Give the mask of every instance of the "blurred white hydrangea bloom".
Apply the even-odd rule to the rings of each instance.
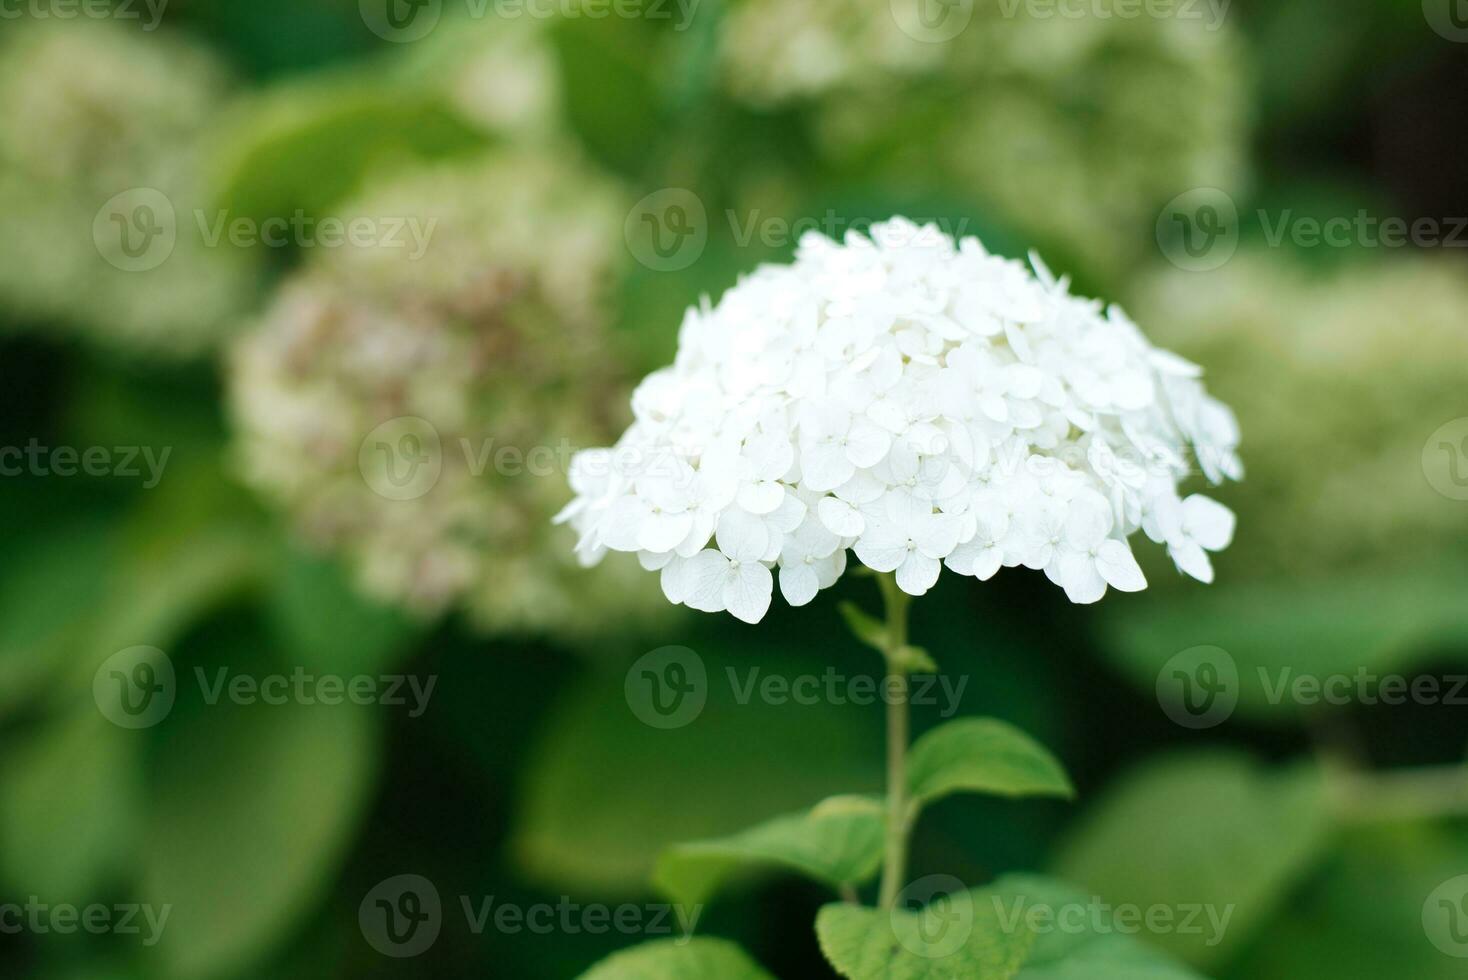
[[[366,592],[429,617],[459,607],[487,632],[543,631],[584,636],[601,628],[610,610],[666,608],[634,562],[590,576],[553,543],[550,519],[565,498],[571,449],[608,436],[624,397],[606,328],[606,301],[621,254],[622,192],[562,149],[556,152],[504,150],[482,160],[433,167],[380,185],[342,210],[344,219],[372,222],[409,217],[429,240],[422,255],[386,242],[316,253],[311,264],[286,285],[257,328],[241,339],[230,361],[231,399],[242,469],[248,482],[287,511],[307,538],[348,558]],[[389,485],[380,466],[382,454],[421,483]]]
[[[838,243],[815,233],[802,238],[794,264],[762,267],[712,304],[687,312],[674,365],[648,376],[633,395],[634,422],[613,448],[579,454],[570,474],[577,496],[559,517],[577,528],[581,560],[595,563],[608,551],[637,552],[671,601],[756,623],[769,609],[777,569],[781,591],[791,605],[804,605],[843,574],[847,548],[874,571],[894,572],[902,590],[920,596],[935,584],[942,566],[986,580],[1004,566],[1042,570],[1077,603],[1096,602],[1110,587],[1133,592],[1147,585],[1126,539],[1139,528],[1167,547],[1182,571],[1206,581],[1212,577],[1207,553],[1227,546],[1234,530],[1231,512],[1205,497],[1179,495],[1194,458],[1212,483],[1242,477],[1234,415],[1204,391],[1197,366],[1152,346],[1120,309],[1072,295],[1035,257],[1034,268],[988,253],[974,237],[956,242],[933,227],[895,219]]]
[[[1104,0],[1045,15],[1036,5],[989,0],[943,5],[926,0],[741,0],[730,7],[720,38],[724,86],[735,99],[759,110],[800,109],[817,152],[837,167],[866,177],[871,172],[934,192],[971,194],[990,216],[1107,274],[1117,273],[1140,250],[1149,246],[1158,208],[1183,190],[1206,185],[1235,190],[1247,182],[1248,78],[1238,33],[1202,6],[1174,16],[1134,16]]]

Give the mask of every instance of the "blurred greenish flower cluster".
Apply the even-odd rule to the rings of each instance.
[[[1435,494],[1423,472],[1422,447],[1436,427],[1462,414],[1468,343],[1463,317],[1468,305],[1468,281],[1458,263],[1442,258],[1403,257],[1319,270],[1291,256],[1259,250],[1240,254],[1221,269],[1203,275],[1175,270],[1148,278],[1139,287],[1136,314],[1157,328],[1157,337],[1208,368],[1210,379],[1239,411],[1249,477],[1228,496],[1250,534],[1240,535],[1238,552],[1223,559],[1225,580],[1327,578],[1344,570],[1395,570],[1459,559],[1468,540],[1460,502]]]
[[[253,296],[253,268],[241,253],[222,244],[211,249],[193,229],[210,202],[203,172],[206,135],[230,92],[231,76],[211,49],[168,35],[151,36],[109,21],[7,21],[0,37],[0,90],[6,94],[6,111],[0,115],[0,297],[10,308],[35,319],[80,332],[104,345],[135,354],[170,357],[197,355],[215,344]],[[115,263],[119,235],[105,210],[112,199],[141,189],[160,192],[173,214],[148,213],[148,227],[121,230],[121,234],[145,235],[170,224],[178,237],[165,263],[141,272]]]
[[[565,532],[549,522],[569,495],[566,473],[572,451],[608,434],[621,393],[606,331],[608,295],[619,264],[623,192],[563,151],[502,151],[466,162],[438,165],[376,185],[339,210],[345,220],[377,228],[377,239],[321,254],[289,282],[232,354],[230,378],[242,471],[249,482],[283,507],[308,539],[348,554],[367,593],[427,615],[462,606],[487,630],[588,633],[657,594],[623,565],[590,579],[565,553]]]
[[[1209,185],[1241,190],[1248,181],[1249,84],[1243,48],[1231,22],[1191,16],[1123,16],[1115,2],[1072,5],[1068,14],[1043,4],[986,0],[943,6],[920,0],[746,0],[732,4],[719,42],[724,82],[735,97],[757,107],[807,106],[817,149],[834,164],[888,180],[962,189],[1030,239],[1101,275],[1113,276],[1138,259],[1151,240],[1141,234],[1161,204],[1183,189]],[[944,14],[936,25],[923,17],[925,5]]]

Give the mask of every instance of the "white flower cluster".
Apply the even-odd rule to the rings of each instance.
[[[1126,540],[1138,528],[1167,547],[1181,570],[1207,582],[1212,574],[1207,552],[1225,548],[1233,533],[1233,514],[1205,496],[1179,497],[1178,482],[1190,473],[1189,446],[1211,483],[1242,476],[1235,416],[1203,390],[1197,366],[1152,346],[1121,310],[1075,296],[1035,258],[1034,268],[991,254],[973,237],[956,242],[933,227],[895,219],[838,243],[814,233],[803,238],[793,265],[762,267],[711,305],[687,312],[674,365],[647,377],[633,395],[634,422],[614,448],[583,452],[573,463],[571,480],[578,495],[560,516],[579,531],[578,555],[590,564],[609,551],[637,552],[645,569],[660,570],[664,592],[671,601],[756,623],[769,609],[777,565],[781,591],[792,605],[804,605],[843,574],[848,547],[874,571],[893,572],[904,591],[918,596],[934,585],[941,567],[987,580],[1003,566],[1041,569],[1077,603],[1095,602],[1111,587],[1133,592],[1147,585]]]

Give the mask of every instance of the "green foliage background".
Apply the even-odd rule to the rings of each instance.
[[[1456,705],[1292,707],[1247,684],[1237,714],[1207,732],[1172,725],[1154,695],[1158,670],[1177,652],[1206,643],[1228,649],[1243,671],[1452,676],[1468,665],[1468,504],[1432,491],[1421,448],[1438,425],[1468,414],[1468,267],[1460,250],[1275,247],[1247,220],[1239,257],[1217,273],[1179,274],[1155,240],[1154,214],[1191,185],[1158,188],[1143,221],[1100,228],[1073,221],[1089,250],[1055,238],[1067,215],[1020,216],[927,160],[927,121],[944,118],[952,92],[872,122],[864,154],[836,159],[821,152],[814,105],[749,106],[720,85],[719,30],[739,3],[705,0],[685,31],[652,20],[563,18],[543,24],[562,108],[525,130],[484,126],[454,97],[463,65],[502,21],[448,18],[428,41],[389,45],[366,28],[355,0],[173,0],[156,38],[189,39],[219,60],[228,79],[196,144],[157,152],[180,186],[241,217],[329,213],[373,182],[528,139],[574,152],[636,199],[665,187],[691,188],[710,213],[708,246],[689,268],[668,273],[626,261],[613,290],[614,345],[628,380],[670,359],[682,310],[794,245],[739,240],[737,221],[835,216],[845,226],[900,213],[966,224],[994,249],[1018,254],[1035,243],[1084,290],[1123,300],[1156,339],[1199,359],[1242,419],[1249,481],[1222,496],[1242,517],[1214,588],[1183,584],[1156,563],[1149,593],[1078,610],[1035,576],[1009,571],[986,585],[950,576],[913,610],[912,637],[966,685],[959,714],[1003,718],[1051,748],[1075,781],[1076,801],[945,798],[923,816],[911,873],[952,873],[972,887],[1020,888],[1009,875],[1044,871],[1111,902],[1237,905],[1229,931],[1216,947],[1177,934],[1141,937],[1202,973],[1225,980],[1448,980],[1464,970],[1423,933],[1421,905],[1440,883],[1468,872],[1465,708]],[[718,682],[697,722],[676,732],[651,729],[627,710],[624,671],[643,652],[675,643],[697,650],[712,676],[757,667],[766,675],[879,674],[880,662],[846,633],[837,601],[876,605],[871,581],[850,577],[808,609],[776,608],[757,629],[710,617],[605,614],[589,636],[501,630],[454,615],[423,621],[361,597],[347,568],[311,548],[239,479],[220,356],[130,343],[119,324],[166,320],[91,253],[90,212],[108,197],[82,178],[103,168],[80,153],[81,175],[0,152],[0,266],[85,253],[84,274],[56,282],[0,272],[0,446],[169,446],[165,478],[0,476],[0,904],[171,904],[173,918],[154,948],[129,935],[0,933],[0,975],[48,980],[573,976],[650,936],[469,930],[457,897],[511,904],[656,902],[670,845],[723,837],[838,795],[881,792],[881,706],[740,703]],[[1227,15],[1241,55],[1227,88],[1238,101],[1244,167],[1228,190],[1243,214],[1468,216],[1463,120],[1468,50],[1429,29],[1418,1],[1237,0]],[[140,643],[165,649],[179,672],[410,674],[437,679],[429,709],[207,704],[191,682],[161,725],[127,732],[98,714],[91,682],[108,656]],[[708,901],[699,932],[735,941],[775,977],[831,976],[811,927],[832,891],[778,872],[747,877]],[[432,879],[446,904],[443,935],[423,956],[389,960],[363,940],[357,908],[378,881],[409,872]],[[239,332],[308,257],[291,248],[191,257],[191,277],[220,276],[200,332]],[[729,975],[759,976],[734,948],[709,939],[698,950]],[[655,948],[603,966],[605,977],[655,976]],[[5,89],[0,114],[23,121],[31,108]],[[1165,106],[1164,127],[1212,106]],[[1,20],[0,65],[12,37],[29,25]],[[854,909],[820,916],[838,936]],[[935,708],[917,709],[918,733],[939,722]]]

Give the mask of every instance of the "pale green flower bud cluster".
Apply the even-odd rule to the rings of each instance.
[[[1453,461],[1423,449],[1439,427],[1465,415],[1464,372],[1468,348],[1462,311],[1468,306],[1468,283],[1459,264],[1445,260],[1412,258],[1320,272],[1271,254],[1242,253],[1221,269],[1204,274],[1173,270],[1146,283],[1134,308],[1157,326],[1158,341],[1208,364],[1214,389],[1235,408],[1246,438],[1241,450],[1250,478],[1228,495],[1242,523],[1254,528],[1229,556],[1231,575],[1326,575],[1399,561],[1418,564],[1460,556],[1468,540],[1463,501],[1435,490],[1433,480],[1450,478]],[[1467,479],[1468,460],[1459,459],[1459,478]]]
[[[917,11],[927,0],[746,0],[731,9],[720,45],[726,87],[735,97],[757,108],[800,106],[812,113],[813,136],[821,153],[842,168],[875,168],[904,187],[971,194],[989,213],[1022,233],[1025,239],[1066,253],[1108,275],[1119,271],[1151,242],[1158,209],[1187,188],[1212,185],[1234,190],[1246,182],[1247,90],[1240,39],[1228,24],[1193,16],[1121,16],[1104,4],[1079,5],[1067,15],[1037,16],[1035,5],[1004,0],[929,6],[961,20],[953,37],[929,37]]]
[[[612,613],[661,608],[660,598],[635,565],[588,574],[569,555],[570,532],[550,527],[550,518],[569,493],[566,472],[572,450],[604,438],[623,421],[613,406],[624,404],[606,331],[605,305],[621,250],[622,193],[559,153],[504,151],[491,157],[424,170],[371,190],[343,210],[344,219],[389,224],[406,217],[429,242],[421,255],[386,241],[320,253],[282,291],[257,328],[242,339],[231,357],[231,399],[243,472],[250,483],[290,513],[306,537],[347,557],[367,592],[426,616],[462,608],[485,630],[591,633]]]
[[[29,321],[74,329],[107,346],[144,354],[183,356],[199,353],[218,340],[232,317],[248,300],[253,284],[251,267],[239,250],[208,246],[193,217],[211,206],[201,182],[201,135],[213,122],[228,90],[226,74],[208,51],[162,32],[145,34],[115,21],[8,21],[0,38],[0,91],[5,92],[6,110],[0,117],[0,301]],[[118,234],[133,234],[140,245],[156,250],[131,268],[108,259]],[[119,231],[110,224],[109,203],[121,199],[117,219],[139,225]]]

